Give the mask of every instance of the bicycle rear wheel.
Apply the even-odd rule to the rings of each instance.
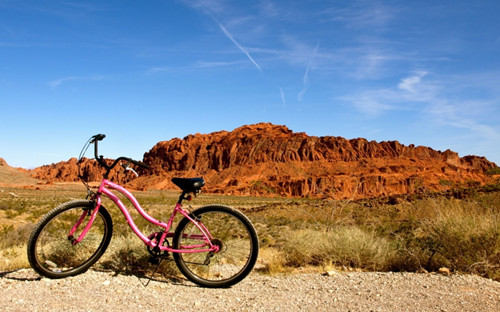
[[[192,213],[208,231],[213,238],[211,242],[220,248],[219,252],[174,253],[173,257],[180,271],[191,281],[201,286],[208,287],[228,287],[237,283],[247,276],[253,268],[256,262],[258,254],[258,239],[257,234],[250,220],[240,212],[230,207],[219,205],[212,205],[199,208]],[[173,239],[173,248],[178,249],[188,249],[204,243],[203,235],[196,225],[184,217],[177,227]]]
[[[107,210],[101,205],[92,226],[81,242],[73,244],[72,239],[77,238],[88,223],[94,202],[86,200],[76,200],[59,205],[42,218],[35,227],[28,241],[28,259],[33,269],[41,275],[50,278],[62,278],[83,273],[101,257],[109,244],[112,234],[112,220]],[[84,218],[77,230],[70,238],[70,232],[80,218]]]

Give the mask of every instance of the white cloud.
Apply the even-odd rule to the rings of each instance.
[[[342,97],[343,100],[349,101],[355,106],[357,110],[366,115],[374,117],[379,115],[385,111],[405,110],[420,111],[424,107],[428,107],[434,103],[438,103],[442,101],[442,95],[440,95],[441,88],[440,81],[423,80],[428,75],[428,71],[415,71],[409,76],[401,79],[397,86],[390,88],[373,89],[364,91],[358,94],[350,95]],[[419,103],[421,106],[414,106]]]
[[[197,10],[202,10],[206,13],[210,14],[214,13],[218,13],[226,11],[226,7],[224,3],[224,1],[216,0],[183,0],[182,2],[186,5]]]
[[[347,95],[339,97],[340,100],[350,103],[361,113],[367,117],[374,118],[379,116],[382,112],[392,110],[396,108],[393,103],[393,99],[397,96],[394,91],[387,89],[381,89],[379,90],[373,90],[365,91],[361,93],[357,94]]]
[[[105,79],[105,77],[100,75],[97,75],[93,76],[70,76],[54,80],[49,82],[49,86],[54,88],[59,86],[67,82],[77,80],[83,80],[96,81]]]
[[[418,122],[424,122],[426,127],[430,125],[467,131],[470,137],[474,137],[478,140],[486,138],[500,140],[500,129],[491,125],[491,119],[490,115],[495,116],[499,113],[498,100],[469,100],[461,97],[463,91],[468,85],[461,85],[464,81],[473,82],[464,77],[447,77],[447,79],[430,79],[432,75],[425,71],[416,71],[407,77],[401,79],[397,86],[390,88],[373,89],[340,97],[342,101],[350,103],[361,113],[370,118],[377,118],[389,111],[405,111],[404,115],[413,115],[412,119]]]
[[[428,102],[425,111],[427,113],[434,123],[444,126],[449,126],[460,129],[465,129],[478,134],[484,137],[500,139],[500,132],[493,127],[482,121],[484,118],[485,114],[488,114],[488,107],[491,107],[495,103],[460,100],[451,101],[445,98],[436,98],[435,100]]]
[[[49,86],[54,87],[56,87],[66,82],[78,79],[80,78],[76,77],[70,76],[72,77],[67,77],[54,80],[50,82],[49,81]]]
[[[261,0],[258,7],[263,15],[267,17],[275,17],[280,15],[280,11],[273,2],[266,0],[262,1]]]
[[[420,72],[417,72],[412,76],[402,79],[398,86],[399,89],[407,91],[413,93],[417,92],[418,87],[419,89],[419,84],[421,83],[421,79],[427,75],[427,72],[423,71],[418,71]]]
[[[145,74],[150,75],[154,74],[171,70],[171,68],[169,67],[155,67],[148,69],[145,73]]]
[[[394,18],[396,12],[395,8],[386,6],[373,2],[360,2],[360,5],[355,5],[349,8],[337,9],[330,9],[325,11],[325,13],[331,16],[332,20],[344,23],[349,28],[369,28],[372,30],[380,29],[386,27]]]

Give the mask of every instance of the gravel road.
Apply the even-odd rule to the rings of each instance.
[[[89,271],[79,276],[58,280],[40,278],[31,270],[26,269],[12,272],[0,272],[0,306],[2,311],[212,311],[325,311],[500,311],[500,283],[472,275],[453,275],[449,276],[434,274],[341,272],[328,276],[317,274],[298,274],[278,276],[265,276],[254,273],[238,284],[228,289],[207,289],[198,287],[186,281],[152,280],[146,288],[147,279],[140,279],[136,276],[116,275],[106,272]]]

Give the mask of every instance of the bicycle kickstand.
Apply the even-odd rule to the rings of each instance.
[[[144,286],[147,287],[152,279],[153,279],[154,275],[157,271],[163,260],[163,257],[152,257],[149,259],[149,263],[156,266],[153,272],[146,283],[146,284],[143,283]],[[142,284],[142,281],[141,282]]]

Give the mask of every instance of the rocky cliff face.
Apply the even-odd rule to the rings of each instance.
[[[80,181],[78,176],[79,172],[78,166],[80,167],[80,173],[84,180],[90,182],[100,181],[102,178],[105,170],[101,168],[95,160],[91,159],[83,159],[82,163],[78,165],[78,160],[76,158],[72,158],[67,161],[63,161],[55,164],[41,166],[30,171],[32,177],[40,180],[44,180],[50,182],[75,182]],[[123,172],[118,165],[110,174],[109,178],[120,183],[126,183],[130,181],[131,173],[127,172],[127,174],[123,173]],[[114,161],[107,159],[106,161],[110,164]]]
[[[358,138],[349,140],[339,137],[328,136],[322,137],[309,136],[304,133],[294,133],[286,127],[265,123],[243,126],[230,132],[222,131],[209,134],[196,134],[157,143],[149,152],[145,153],[143,161],[151,166],[150,170],[140,170],[141,178],[122,177],[122,182],[128,182],[130,186],[142,189],[151,188],[175,188],[169,178],[176,176],[202,176],[207,180],[206,190],[210,192],[230,194],[296,196],[326,196],[336,198],[359,198],[442,190],[455,185],[488,183],[490,177],[485,174],[487,170],[496,166],[483,157],[469,156],[459,158],[457,154],[448,150],[444,152],[421,146],[403,145],[396,141],[378,142]],[[33,171],[34,177],[59,180],[76,180],[76,158],[68,162],[38,168]],[[90,162],[87,169],[89,179],[95,179],[99,174]]]
[[[144,155],[144,162],[151,166],[150,173],[132,182],[136,187],[146,187],[171,188],[169,178],[173,176],[204,176],[207,181],[207,190],[221,193],[294,196],[330,196],[336,198],[354,198],[411,193],[427,190],[442,190],[453,185],[475,182],[479,184],[486,183],[489,178],[484,172],[496,165],[481,157],[469,156],[461,158],[455,153],[451,151],[440,152],[427,147],[404,146],[396,141],[381,142],[369,141],[360,138],[349,140],[334,136],[319,137],[309,136],[304,133],[295,133],[283,126],[262,123],[254,125],[240,127],[231,132],[222,131],[205,135],[201,134],[191,135],[184,138],[160,142]]]

